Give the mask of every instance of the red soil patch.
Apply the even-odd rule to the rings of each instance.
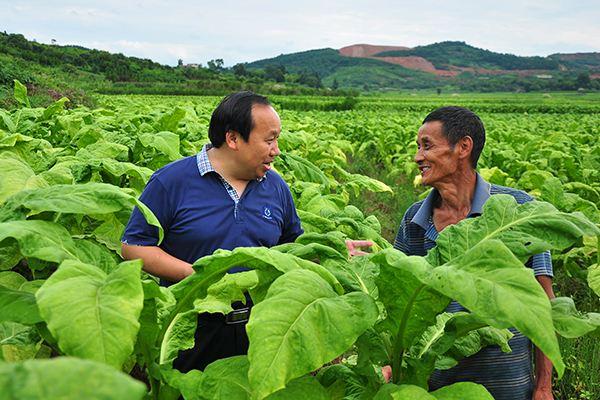
[[[339,53],[343,56],[351,57],[368,58],[378,53],[386,51],[409,50],[411,49],[407,47],[397,46],[382,46],[363,44],[353,45],[344,47],[339,49]]]

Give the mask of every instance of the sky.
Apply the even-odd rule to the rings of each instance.
[[[185,62],[205,64],[209,60],[221,58],[227,66],[295,52],[324,48],[339,48],[354,44],[394,45],[411,47],[449,40],[463,41],[474,46],[498,52],[525,56],[580,52],[600,52],[600,0],[570,0],[438,1],[430,0],[408,1],[370,1],[312,0],[289,2],[280,0],[242,1],[227,0],[213,1],[108,0],[98,1],[38,1],[0,0],[0,31],[23,34],[26,38],[43,43],[71,44],[150,59],[163,64],[176,65],[179,58]]]

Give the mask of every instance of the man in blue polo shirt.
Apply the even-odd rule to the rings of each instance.
[[[153,174],[139,199],[155,213],[165,232],[164,241],[158,246],[158,232],[155,227],[148,225],[137,208],[133,212],[122,239],[122,254],[125,259],[142,258],[146,272],[160,278],[162,283],[178,282],[194,272],[192,265],[197,259],[211,254],[218,249],[232,250],[237,247],[260,246],[270,247],[279,244],[293,241],[303,233],[289,187],[271,167],[275,157],[279,155],[278,138],[281,131],[281,123],[278,115],[265,97],[249,92],[238,92],[224,98],[212,114],[209,129],[209,141],[196,156],[187,157],[169,164]],[[250,310],[240,303],[232,305],[235,310],[231,315],[203,314],[199,316],[195,348],[180,353],[173,366],[184,372],[194,369],[202,369],[214,360],[247,353],[248,343],[245,327]],[[229,272],[243,271],[241,266]]]
[[[415,159],[421,172],[422,184],[434,188],[424,200],[413,204],[405,213],[393,247],[407,254],[423,256],[436,245],[438,234],[446,227],[465,219],[481,215],[483,206],[490,196],[501,193],[512,195],[519,204],[533,200],[525,192],[488,183],[476,171],[477,162],[485,143],[485,129],[479,117],[469,110],[459,107],[442,107],[429,114],[424,120],[417,137],[418,150]],[[539,350],[535,349],[535,380],[531,365],[531,342],[515,329],[511,329],[514,335],[509,343],[512,349],[512,353],[503,353],[498,346],[489,346],[472,356],[461,360],[456,367],[443,371],[435,371],[430,380],[430,391],[460,381],[473,381],[484,385],[496,400],[553,400],[551,388],[552,366],[548,358]],[[549,252],[534,255],[525,265],[533,269],[537,279],[550,298],[554,297],[552,289],[552,266]],[[446,311],[453,312],[466,310],[454,300]]]

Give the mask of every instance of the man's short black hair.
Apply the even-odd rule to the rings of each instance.
[[[234,131],[240,134],[244,141],[248,141],[250,133],[254,126],[254,122],[252,118],[252,107],[256,104],[271,105],[267,98],[249,91],[241,91],[229,95],[224,98],[213,112],[210,122],[208,135],[212,145],[218,148],[225,142],[226,133],[230,131]]]
[[[485,144],[485,129],[482,121],[476,114],[467,108],[455,106],[446,106],[435,110],[425,117],[423,124],[429,122],[438,121],[442,123],[442,132],[452,146],[455,146],[462,137],[470,136],[473,142],[473,148],[470,159],[472,167],[476,168],[478,160]]]

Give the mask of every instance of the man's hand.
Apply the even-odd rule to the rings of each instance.
[[[532,400],[554,400],[554,399],[551,388],[543,387],[545,388],[536,388],[533,395]]]
[[[388,383],[391,381],[392,377],[392,371],[391,366],[387,365],[386,365],[381,368],[382,375],[386,383]]]
[[[367,252],[360,250],[360,248],[373,246],[374,242],[367,240],[346,240],[345,243],[351,257],[352,256],[359,256],[368,254]]]

